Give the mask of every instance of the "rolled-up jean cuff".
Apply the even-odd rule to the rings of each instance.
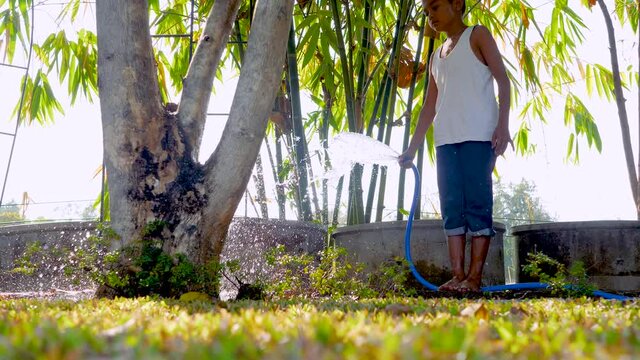
[[[444,229],[446,236],[451,236],[462,235],[466,233],[466,228],[467,227],[464,226],[460,227],[452,229]]]
[[[472,237],[483,236],[487,236],[492,237],[495,235],[495,231],[491,228],[487,228],[476,231],[469,231],[469,233]]]

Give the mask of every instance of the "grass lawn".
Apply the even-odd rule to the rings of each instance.
[[[383,359],[448,358],[512,358],[535,359],[546,358],[571,359],[640,358],[640,303],[636,301],[626,303],[585,298],[568,300],[554,298],[519,300],[462,299],[440,298],[426,299],[406,298],[371,300],[305,300],[285,302],[185,302],[146,298],[135,299],[60,301],[36,299],[0,299],[0,359],[77,359],[96,358],[151,359],[155,358],[276,359],[324,359],[347,358]]]

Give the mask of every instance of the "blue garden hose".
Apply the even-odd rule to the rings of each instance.
[[[411,258],[410,242],[413,220],[418,200],[420,187],[420,175],[416,166],[412,164],[412,169],[414,173],[415,179],[414,195],[406,227],[405,236],[405,255],[412,273],[419,283],[421,284],[431,291],[437,291],[438,287],[424,279],[417,270]],[[545,289],[550,287],[549,284],[536,282],[527,282],[529,283],[524,283],[505,285],[498,285],[482,287],[481,291],[486,292],[516,290]],[[632,300],[633,298],[629,297],[596,290],[592,294],[606,299],[623,300]]]

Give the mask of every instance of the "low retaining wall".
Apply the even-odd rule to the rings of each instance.
[[[86,278],[81,278],[70,279],[64,275],[64,270],[54,263],[50,264],[42,264],[41,269],[33,275],[27,275],[9,272],[16,266],[15,261],[23,255],[29,244],[38,242],[46,252],[65,247],[70,248],[75,244],[80,245],[96,232],[97,223],[85,221],[79,222],[60,222],[20,225],[0,227],[0,291],[22,292],[31,291],[42,291],[59,288],[73,290],[85,289],[94,285]]]
[[[70,279],[64,275],[64,271],[55,264],[47,264],[34,275],[26,275],[9,272],[16,267],[15,261],[23,255],[29,244],[39,242],[44,250],[50,251],[64,247],[70,248],[75,244],[81,244],[97,231],[95,222],[63,222],[58,223],[46,223],[0,227],[0,292],[46,291],[53,289],[79,290],[95,286],[86,278]],[[235,218],[230,226],[227,241],[221,257],[221,261],[238,260],[241,266],[245,282],[252,282],[258,277],[267,275],[267,270],[264,264],[264,256],[267,250],[279,244],[284,245],[286,251],[293,253],[312,253],[320,251],[326,245],[326,230],[321,226],[304,222],[257,219],[253,218]],[[235,288],[225,279],[221,290],[231,296],[235,295]]]
[[[533,252],[541,252],[569,267],[573,262],[583,261],[591,282],[599,289],[613,291],[640,291],[640,221],[586,221],[584,222],[562,222],[528,225],[514,226],[512,231],[515,241],[518,265],[516,272],[519,283],[534,280],[522,272],[522,267],[526,262],[527,254]]]
[[[254,283],[257,279],[268,280],[270,268],[266,265],[265,258],[267,251],[279,245],[283,245],[286,252],[294,254],[317,253],[326,246],[327,238],[327,230],[322,226],[307,222],[252,218],[237,218],[231,223],[228,233],[228,237],[221,256],[221,261],[239,260],[242,274],[241,280],[246,283]],[[237,290],[228,279],[222,278],[220,295],[223,299],[236,297]]]
[[[396,221],[340,227],[331,234],[337,246],[345,247],[355,260],[367,265],[368,270],[373,270],[377,266],[395,257],[405,258],[404,244],[406,221]],[[413,228],[411,236],[411,253],[414,264],[424,278],[435,285],[439,285],[449,280],[452,276],[449,260],[447,240],[443,230],[442,220],[415,220],[413,224]],[[503,243],[505,228],[502,223],[494,223],[494,228],[497,234],[491,242],[483,274],[483,285],[489,285],[504,284],[505,278]],[[467,241],[467,255],[465,259],[468,268],[471,241]]]

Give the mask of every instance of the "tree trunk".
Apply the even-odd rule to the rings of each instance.
[[[185,84],[185,93],[178,113],[167,111],[162,107],[149,28],[148,5],[146,1],[113,0],[96,2],[98,38],[98,69],[106,168],[109,173],[109,184],[112,226],[122,239],[121,246],[136,240],[145,224],[155,220],[165,221],[167,228],[164,235],[164,249],[170,253],[183,253],[195,264],[204,264],[219,257],[229,225],[249,179],[267,126],[267,116],[270,112],[281,77],[287,34],[291,20],[293,3],[285,0],[260,2],[257,7],[245,60],[228,120],[218,147],[203,166],[193,160],[201,138],[199,123],[204,123],[206,115],[202,110],[210,95],[216,65],[231,29],[238,5],[235,0],[217,0],[193,59]],[[210,27],[219,28],[222,39],[207,37]],[[211,19],[219,19],[217,24],[209,24]]]
[[[134,1],[118,0],[109,2],[101,1],[96,3],[98,43],[98,70],[105,164],[109,174],[109,186],[112,227],[121,237],[124,244],[134,239],[146,223],[157,218],[156,214],[160,199],[154,200],[157,194],[165,194],[168,183],[172,183],[180,170],[178,162],[184,155],[184,145],[176,125],[175,117],[164,112],[161,103],[148,23],[147,1]]]
[[[635,166],[634,155],[631,142],[629,126],[624,96],[622,89],[614,31],[612,21],[606,5],[603,0],[597,0],[604,17],[608,35],[609,46],[614,84],[614,92],[617,106],[625,156],[632,194],[636,207],[637,219],[640,220],[640,202],[638,196],[638,179]]]

